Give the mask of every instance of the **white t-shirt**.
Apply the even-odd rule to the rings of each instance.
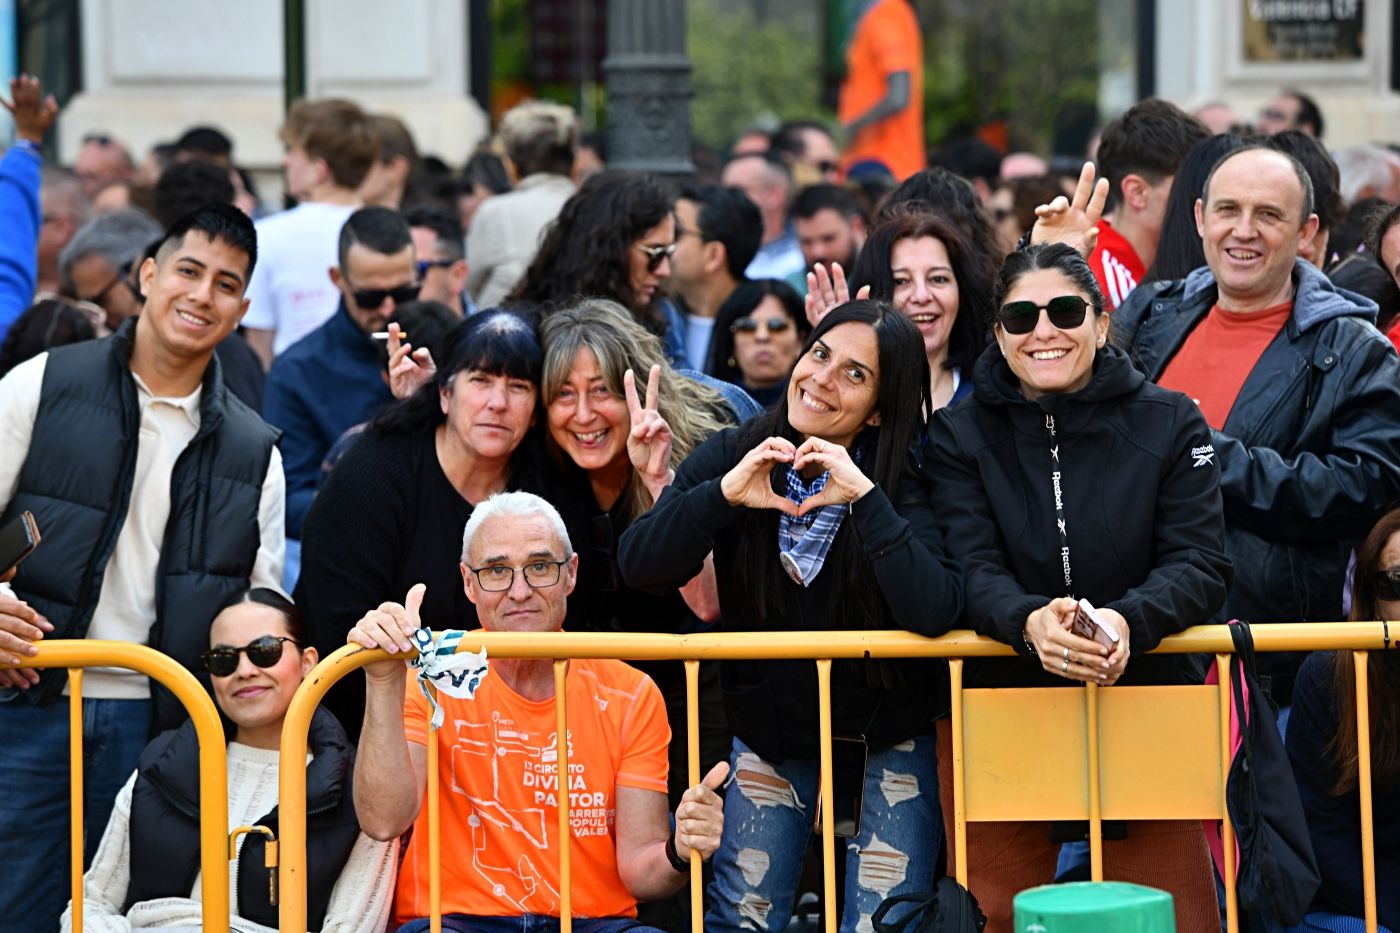
[[[708,358],[708,352],[715,325],[715,318],[700,316],[687,312],[685,316],[686,320],[686,353],[690,368],[699,371],[704,371]]]
[[[258,259],[246,294],[251,302],[242,323],[246,327],[264,330],[275,330],[274,353],[278,354],[329,319],[337,309],[340,294],[329,278],[329,269],[338,264],[338,244],[341,227],[358,207],[309,202],[257,221]]]

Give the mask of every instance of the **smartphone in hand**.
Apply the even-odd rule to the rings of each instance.
[[[1094,641],[1112,651],[1117,647],[1119,636],[1115,629],[1106,622],[1087,599],[1081,598],[1078,602],[1075,614],[1071,624],[1071,632],[1083,638]]]
[[[0,577],[8,575],[26,557],[36,548],[41,539],[38,527],[32,514],[26,511],[17,516],[0,529]]]

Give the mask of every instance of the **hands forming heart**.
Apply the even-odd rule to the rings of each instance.
[[[857,500],[875,485],[851,459],[846,447],[811,436],[799,447],[782,437],[770,437],[751,450],[721,479],[721,491],[731,505],[753,508],[769,508],[800,517],[821,506],[846,504]],[[770,476],[772,466],[777,463],[789,463],[798,471],[812,464],[820,465],[828,475],[826,486],[820,493],[807,499],[800,505],[773,491]]]

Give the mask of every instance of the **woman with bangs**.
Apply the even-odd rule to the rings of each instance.
[[[929,367],[930,389],[934,410],[952,405],[971,394],[973,365],[988,341],[978,310],[990,303],[991,285],[996,269],[995,258],[977,250],[959,230],[941,216],[910,205],[898,208],[872,231],[855,263],[849,288],[840,266],[833,266],[830,277],[822,267],[809,274],[808,317],[814,320],[849,297],[853,288],[856,297],[886,301],[910,318],[919,329]]]
[[[539,382],[543,356],[533,326],[511,312],[495,310],[471,316],[454,329],[432,355],[439,361],[427,382],[382,413],[346,451],[326,479],[308,515],[303,533],[303,565],[295,596],[307,620],[313,644],[326,655],[344,643],[347,632],[363,614],[386,600],[397,600],[416,582],[428,584],[421,611],[424,624],[436,630],[474,627],[475,611],[463,592],[457,563],[462,531],[475,503],[504,489],[540,490],[541,451],[531,433],[538,420]],[[326,702],[355,735],[363,714],[363,679],[347,678],[330,693]]]
[[[540,390],[545,411],[547,449],[558,479],[550,484],[579,556],[579,583],[570,601],[569,628],[575,630],[693,632],[705,630],[719,615],[710,563],[673,586],[649,593],[625,586],[617,569],[617,543],[621,535],[654,504],[676,475],[674,470],[700,443],[737,420],[722,395],[708,384],[678,373],[666,362],[660,339],[641,326],[621,305],[603,299],[587,299],[548,316],[539,327],[545,356]],[[717,678],[708,665],[702,667],[702,771],[728,755],[728,737],[718,700]],[[684,667],[678,662],[642,662],[635,665],[649,674],[661,689],[672,724],[685,723]],[[687,786],[684,734],[678,730],[673,739],[670,774],[671,795],[677,802]]]
[[[852,301],[823,316],[804,345],[776,407],[705,442],[687,458],[656,506],[636,520],[622,539],[621,568],[630,586],[657,591],[679,586],[713,562],[723,630],[821,632],[856,628],[908,630],[931,636],[949,631],[962,610],[961,569],[946,557],[916,454],[929,408],[927,363],[919,330],[908,318],[883,302]],[[730,762],[735,778],[725,797],[725,823],[704,925],[707,931],[751,930],[754,911],[762,911],[768,930],[786,927],[816,813],[819,733],[815,666],[811,661],[724,662],[721,684],[734,739]],[[927,661],[841,660],[832,667],[832,728],[863,792],[849,840],[842,932],[864,929],[884,897],[926,889],[931,881],[942,835],[932,721],[947,704],[946,666]],[[902,865],[902,881],[869,872],[871,854]],[[915,793],[891,792],[889,777]]]

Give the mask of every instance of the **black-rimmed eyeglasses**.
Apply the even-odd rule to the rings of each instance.
[[[569,562],[568,558],[561,560],[539,560],[531,561],[518,568],[503,564],[491,565],[482,568],[468,567],[475,575],[482,590],[489,592],[499,592],[509,590],[513,585],[517,569],[523,573],[526,584],[532,588],[547,588],[558,583],[562,566]]]

